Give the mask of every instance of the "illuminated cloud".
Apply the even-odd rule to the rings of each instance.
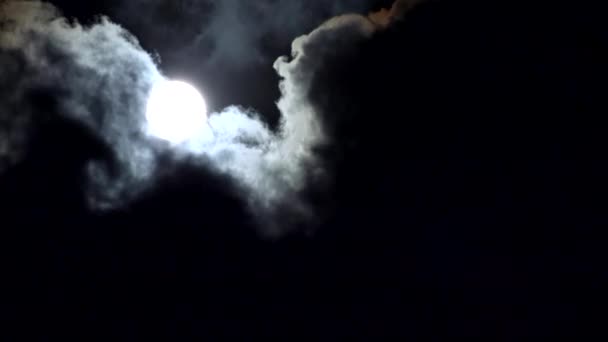
[[[174,163],[186,162],[223,174],[239,188],[243,199],[264,228],[264,234],[273,235],[283,233],[285,227],[311,224],[313,209],[302,194],[309,188],[323,185],[328,173],[314,152],[315,148],[332,142],[321,120],[333,113],[319,111],[309,99],[313,78],[328,59],[339,56],[359,41],[366,39],[400,15],[404,1],[398,1],[391,11],[366,16],[346,15],[331,19],[309,34],[294,39],[291,57],[280,57],[273,66],[282,78],[280,89],[282,95],[277,104],[281,112],[280,125],[277,131],[271,130],[255,111],[233,106],[208,116],[213,136],[202,135],[175,148],[145,134],[145,109],[151,87],[164,78],[151,56],[141,48],[136,38],[118,25],[103,17],[89,27],[65,20],[52,5],[35,1],[0,1],[0,65],[2,69],[0,95],[0,167],[10,167],[26,154],[29,128],[41,121],[56,118],[74,120],[93,133],[114,152],[110,160],[91,160],[87,167],[88,183],[87,192],[91,208],[104,211],[119,207],[134,200],[153,185],[159,174],[159,156],[170,154]],[[48,94],[54,100],[54,106],[40,106],[33,96],[41,93]]]

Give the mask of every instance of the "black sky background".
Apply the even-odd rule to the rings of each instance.
[[[38,128],[27,157],[0,177],[0,204],[2,219],[3,280],[8,287],[2,306],[9,331],[26,340],[70,338],[83,341],[122,340],[251,339],[255,336],[299,337],[308,340],[356,338],[375,340],[391,336],[414,341],[452,340],[458,337],[491,341],[514,341],[559,338],[587,341],[601,333],[605,308],[601,299],[606,283],[603,230],[608,224],[608,164],[606,124],[607,34],[602,9],[565,2],[527,3],[472,1],[431,1],[409,14],[406,20],[364,42],[327,65],[316,75],[310,97],[324,112],[335,142],[318,150],[333,172],[328,188],[309,194],[321,219],[319,226],[272,240],[259,236],[237,192],[218,176],[181,164],[139,200],[116,213],[90,213],[84,200],[82,167],[88,159],[112,153],[77,124],[54,119]],[[244,65],[204,66],[196,71],[197,60],[186,63],[187,54],[163,58],[162,69],[176,75],[196,74],[192,81],[205,89],[214,109],[236,103],[253,107],[272,118],[279,83],[271,64],[275,57],[289,53],[290,38],[261,48],[269,63],[249,62]],[[67,14],[87,22],[94,14],[115,12],[117,1],[99,2],[52,1]],[[149,38],[141,43],[147,50],[169,55],[174,44]],[[37,96],[36,105],[53,112],[53,92]],[[139,37],[146,37],[126,21],[115,19]],[[321,17],[300,33],[305,33],[327,18]],[[368,2],[370,10],[384,4]]]

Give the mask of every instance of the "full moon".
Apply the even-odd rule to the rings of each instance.
[[[207,108],[205,100],[198,90],[191,85],[183,81],[167,80],[159,82],[153,86],[148,99],[146,116],[147,122],[147,133],[151,135],[174,144],[179,144],[187,141],[203,131],[207,122]]]

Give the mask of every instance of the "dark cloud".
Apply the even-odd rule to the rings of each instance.
[[[164,42],[169,46],[163,54],[170,58],[174,55],[182,55],[197,56],[199,67],[206,65],[220,65],[225,68],[238,68],[269,63],[277,56],[271,54],[278,47],[286,46],[294,37],[310,31],[325,20],[339,14],[362,11],[369,7],[369,1],[361,0],[346,0],[323,2],[274,0],[252,1],[233,0],[219,1],[185,1],[139,0],[119,3],[111,10],[119,20],[126,23],[147,42]],[[147,15],[133,15],[142,12]],[[269,50],[270,45],[275,48]]]
[[[509,127],[523,137],[518,143],[508,142],[510,137],[498,129],[500,120],[507,120],[502,111],[515,108],[515,101],[504,98],[513,90],[483,86],[489,78],[518,77],[507,59],[498,58],[502,47],[497,40],[478,42],[461,38],[474,36],[475,27],[466,27],[452,35],[433,31],[430,24],[421,23],[433,5],[414,7],[419,1],[397,1],[392,8],[366,16],[346,15],[334,18],[293,42],[291,57],[281,57],[273,65],[281,79],[278,106],[280,114],[276,130],[266,122],[263,113],[237,106],[230,106],[211,115],[210,123],[217,135],[217,141],[193,141],[183,149],[172,151],[142,135],[143,111],[149,86],[162,75],[154,61],[127,31],[104,18],[88,26],[65,22],[53,7],[35,2],[5,2],[3,28],[3,60],[7,71],[2,77],[13,82],[14,86],[5,87],[2,106],[4,137],[1,151],[4,168],[24,157],[29,134],[44,112],[31,97],[46,93],[52,99],[52,115],[77,121],[98,136],[114,153],[107,161],[94,160],[86,164],[89,200],[94,208],[116,208],[131,201],[161,178],[171,178],[172,170],[183,163],[223,175],[226,182],[236,186],[227,191],[241,191],[241,198],[270,236],[285,232],[286,227],[306,226],[318,219],[320,210],[331,201],[332,184],[343,182],[336,174],[348,173],[347,180],[356,175],[373,189],[375,180],[395,180],[376,171],[389,169],[396,175],[409,172],[406,159],[386,157],[406,154],[413,159],[428,156],[474,156],[501,151],[516,155],[514,146],[525,156],[541,146],[526,143],[533,131],[521,128],[542,123],[541,119],[529,120],[528,126],[520,124],[516,115],[507,116],[516,123]],[[451,39],[466,46],[485,45],[491,50],[475,55],[459,56],[447,48]],[[400,37],[407,34],[408,25],[424,30],[429,39],[425,41],[408,40],[411,46],[395,48]],[[492,103],[508,104],[491,118],[483,113],[493,112]],[[466,126],[487,123],[487,129],[469,132]],[[342,164],[359,158],[370,158],[361,165]],[[388,191],[392,186],[381,181],[376,191]],[[492,75],[481,71],[480,67],[491,62]],[[461,83],[464,78],[474,85],[466,92]],[[410,20],[404,15],[409,9],[416,13]],[[447,115],[458,109],[467,114]],[[429,42],[441,42],[436,47]]]

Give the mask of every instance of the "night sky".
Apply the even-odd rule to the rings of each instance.
[[[604,117],[608,112],[608,33],[604,9],[566,1],[515,2],[511,1],[369,0],[134,0],[29,2],[0,0],[0,231],[3,293],[0,302],[3,340],[53,341],[249,340],[272,337],[284,340],[362,340],[447,341],[459,338],[487,341],[591,340],[603,331],[606,307],[601,299],[608,285],[603,231],[608,227],[608,135]],[[147,94],[158,76],[187,80],[203,92],[209,106],[209,120],[223,130],[212,143],[174,146],[142,133]]]

